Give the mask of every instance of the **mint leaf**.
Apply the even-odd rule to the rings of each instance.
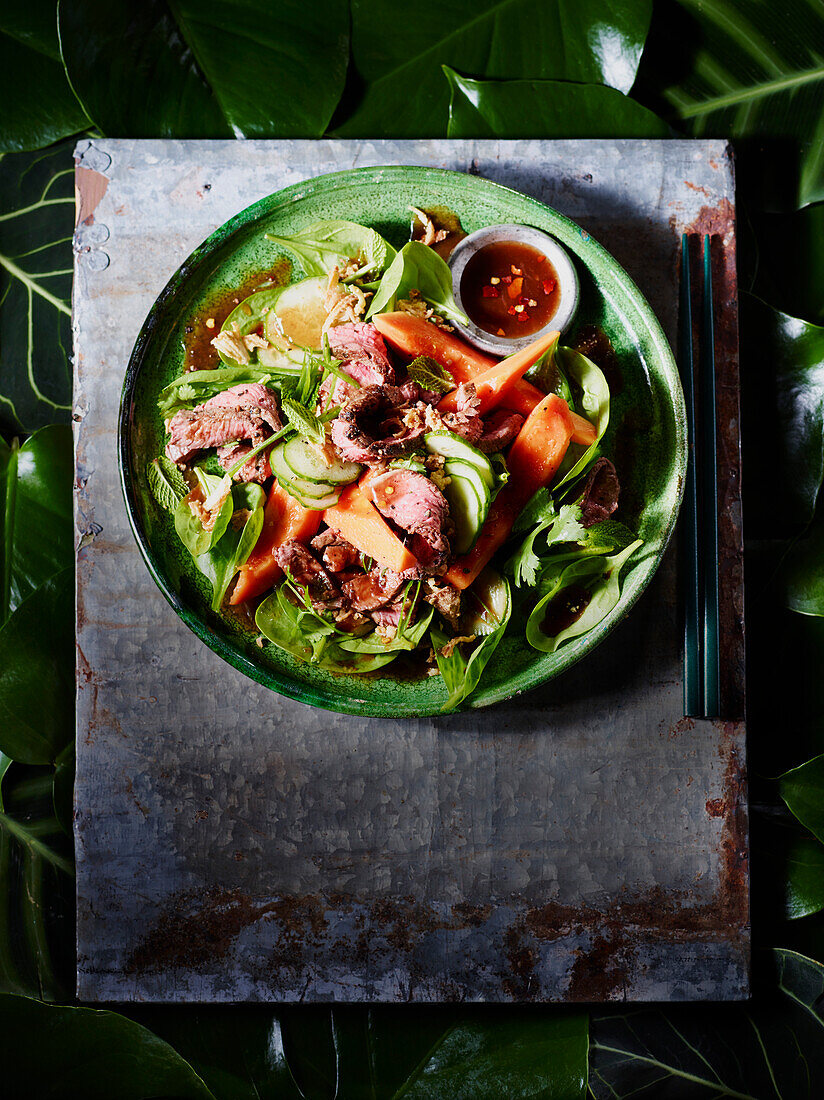
[[[448,392],[455,388],[454,380],[441,364],[431,357],[423,355],[418,357],[410,363],[407,369],[409,380],[418,384],[424,389],[442,393]]]
[[[321,419],[312,411],[292,398],[284,397],[281,402],[281,408],[288,420],[290,425],[301,435],[317,445],[322,445],[325,441],[325,427]]]
[[[148,464],[147,471],[147,478],[150,490],[155,500],[164,510],[173,513],[182,498],[188,494],[189,490],[184,478],[173,462],[165,455],[161,455]]]

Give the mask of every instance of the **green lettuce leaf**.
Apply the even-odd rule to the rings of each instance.
[[[574,481],[591,463],[598,456],[600,443],[609,424],[610,406],[610,391],[605,376],[598,366],[581,353],[567,347],[558,347],[556,353],[565,378],[570,382],[575,409],[595,426],[597,434],[595,442],[581,452],[579,447],[572,443],[559,472],[560,476],[553,484],[552,491],[556,494],[565,486]]]
[[[259,605],[255,618],[258,629],[272,643],[303,662],[314,664],[334,672],[347,673],[366,673],[382,667],[396,658],[398,650],[387,651],[384,647],[379,653],[352,653],[341,648],[339,638],[344,634],[307,607],[296,607],[288,597],[289,585],[284,581]]]
[[[367,274],[373,278],[381,274],[392,262],[396,255],[395,249],[373,229],[352,222],[341,220],[328,220],[315,223],[288,237],[282,237],[267,232],[266,239],[297,256],[307,277],[328,275],[336,265],[342,270],[353,260],[359,260],[358,280]]]
[[[467,318],[457,307],[452,292],[452,278],[450,270],[444,260],[430,248],[418,241],[410,241],[402,248],[384,274],[376,291],[367,313],[367,319],[376,314],[393,310],[398,300],[409,298],[410,291],[417,290],[428,305],[447,318],[463,323],[467,323]]]
[[[507,612],[499,627],[474,643],[468,657],[461,652],[461,647],[456,646],[449,657],[440,652],[450,639],[445,633],[435,626],[431,627],[430,636],[435,653],[437,663],[449,696],[441,709],[445,711],[454,710],[471,695],[480,681],[483,671],[497,648],[504,635],[511,616],[511,597],[508,596]]]
[[[554,652],[566,641],[586,633],[599,623],[614,609],[620,598],[620,572],[627,560],[643,542],[636,540],[614,555],[577,555],[558,572],[547,578],[546,592],[530,614],[526,625],[526,637],[532,647],[543,652]],[[589,598],[583,611],[576,620],[552,636],[544,632],[543,625],[549,602],[559,596],[572,585],[588,590]]]
[[[233,511],[233,500],[230,492],[221,506],[215,524],[211,530],[206,529],[198,516],[191,511],[186,498],[181,499],[174,513],[174,521],[177,534],[193,558],[197,559],[212,549],[224,533],[231,519]],[[213,492],[219,489],[224,478],[208,473],[195,466],[195,471],[205,499]]]
[[[219,611],[230,583],[245,563],[258,540],[263,526],[265,495],[261,487],[254,483],[234,485],[232,489],[232,509],[249,511],[242,527],[235,527],[232,519],[216,543],[206,552],[194,558],[198,569],[212,582],[213,592],[211,604],[212,610]]]

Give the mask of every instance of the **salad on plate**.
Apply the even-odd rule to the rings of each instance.
[[[318,221],[288,238],[267,235],[274,259],[285,253],[298,263],[304,277],[285,286],[266,281],[222,317],[201,318],[210,338],[213,362],[194,355],[188,369],[163,389],[158,402],[168,435],[164,451],[149,464],[148,477],[154,498],[172,517],[176,533],[211,587],[211,608],[224,615],[245,611],[261,646],[276,645],[297,659],[341,675],[376,674],[401,658],[421,676],[442,676],[446,691],[445,710],[456,708],[473,692],[506,630],[520,630],[536,650],[550,653],[592,630],[619,602],[621,569],[642,543],[614,516],[619,496],[618,472],[599,447],[609,420],[610,391],[603,371],[580,351],[560,345],[558,332],[545,331],[528,346],[500,359],[481,352],[457,334],[454,326],[466,321],[453,297],[451,272],[439,250],[443,237],[426,213],[413,207],[421,236],[397,251],[372,228],[343,220]],[[494,290],[519,283],[504,272]]]

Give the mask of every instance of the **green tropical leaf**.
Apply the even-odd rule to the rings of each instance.
[[[22,603],[0,629],[0,750],[22,764],[52,764],[74,735],[74,569],[68,568],[49,579]]]
[[[812,519],[824,471],[824,329],[778,311],[748,294],[742,297],[742,341],[747,370],[742,376],[742,418],[746,428],[744,436],[744,460],[747,470],[745,507],[751,535],[762,532],[772,538],[788,533],[784,528],[796,528]]]
[[[660,112],[694,136],[751,139],[756,152],[767,149],[748,181],[751,186],[759,175],[766,183],[766,193],[799,206],[824,199],[824,10],[818,0],[784,0],[779,7],[767,0],[682,0],[656,5],[656,14],[638,84],[642,98],[653,97],[652,105],[658,108],[657,95],[664,101]]]
[[[0,516],[4,517],[0,530],[0,625],[40,585],[73,562],[72,487],[73,465],[71,431],[66,427],[57,425],[41,429],[20,446],[15,438],[9,446],[0,438]]]
[[[31,768],[12,763],[4,756],[0,786],[0,991],[30,994],[45,999],[66,998],[73,986],[74,952],[70,936],[65,933],[71,926],[74,907],[73,865],[71,840],[64,833],[54,815],[52,804],[53,775],[51,768]]]
[[[280,0],[276,8],[260,0],[152,0],[136,5],[128,0],[86,0],[81,4],[63,1],[58,5],[62,56],[74,90],[96,124],[109,136],[194,137],[319,137],[325,129],[343,89],[348,55],[348,9],[337,0]]]
[[[792,611],[811,616],[824,616],[824,515],[818,514],[808,532],[793,543],[782,563],[779,571],[785,604]],[[821,506],[818,513],[824,512]]]
[[[24,997],[3,994],[0,998],[0,1024],[4,1037],[3,1088],[9,1097],[31,1096],[51,1100],[73,1100],[79,1096],[87,1100],[146,1100],[153,1097],[172,1097],[196,1100],[212,1100],[213,1095],[195,1071],[166,1043],[140,1025],[115,1012],[45,1005]]]
[[[71,331],[72,239],[74,205],[72,143],[68,141],[42,153],[5,154],[0,161],[0,427],[6,431],[32,431],[45,424],[69,419],[72,377],[70,358]]]
[[[603,137],[667,137],[670,133],[669,126],[649,110],[619,91],[602,85],[553,80],[518,80],[500,81],[478,80],[462,76],[444,65],[450,89],[448,136],[453,138],[518,137],[586,138]]]
[[[45,0],[31,4],[20,0],[4,0],[0,22],[0,101],[3,105],[3,124],[0,130],[0,152],[37,149],[84,129],[88,121],[68,82],[60,60],[55,23],[55,5]]]
[[[781,775],[779,780],[781,796],[795,817],[820,840],[824,843],[824,754],[813,758]]]
[[[636,1096],[747,1100],[785,1097],[794,1100],[817,1100],[824,1075],[824,1020],[821,1013],[824,990],[824,967],[790,950],[773,950],[774,985],[749,1006],[672,1006],[665,1010],[645,1009],[593,1015],[592,1024],[590,1087],[596,1100],[620,1100]]]
[[[824,846],[816,840],[806,837],[796,837],[786,853],[785,868],[785,911],[788,919],[798,919],[824,910]]]
[[[441,65],[489,79],[531,78],[603,83],[627,93],[633,84],[650,21],[650,0],[621,0],[605,8],[602,0],[561,0],[553,4],[536,4],[528,0],[421,0],[406,18],[399,18],[396,9],[380,0],[353,0],[352,58],[353,66],[352,96],[359,98],[336,132],[341,136],[391,135],[397,137],[442,136],[446,131],[450,92],[441,73]]]
[[[587,1015],[573,1010],[552,1010],[440,1008],[406,1009],[402,1015],[390,1010],[351,1006],[330,1009],[301,1007],[274,1012],[232,1009],[202,1012],[196,1017],[157,1011],[140,1012],[139,1017],[171,1043],[189,1061],[216,1096],[244,1100],[275,1096],[283,1100],[336,1096],[340,1100],[497,1100],[511,1097],[560,1100],[584,1100],[587,1080]]]

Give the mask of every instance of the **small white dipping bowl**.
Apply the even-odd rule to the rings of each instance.
[[[559,298],[555,313],[539,331],[518,338],[502,337],[488,333],[469,320],[467,325],[452,321],[456,328],[470,343],[494,355],[505,356],[526,347],[547,332],[555,330],[564,331],[570,324],[577,308],[580,293],[578,276],[569,255],[552,237],[533,227],[517,224],[497,224],[477,230],[465,237],[455,248],[447,260],[452,273],[453,295],[458,306],[468,317],[461,295],[461,282],[467,263],[484,246],[494,243],[513,241],[532,246],[546,257],[558,274]]]

